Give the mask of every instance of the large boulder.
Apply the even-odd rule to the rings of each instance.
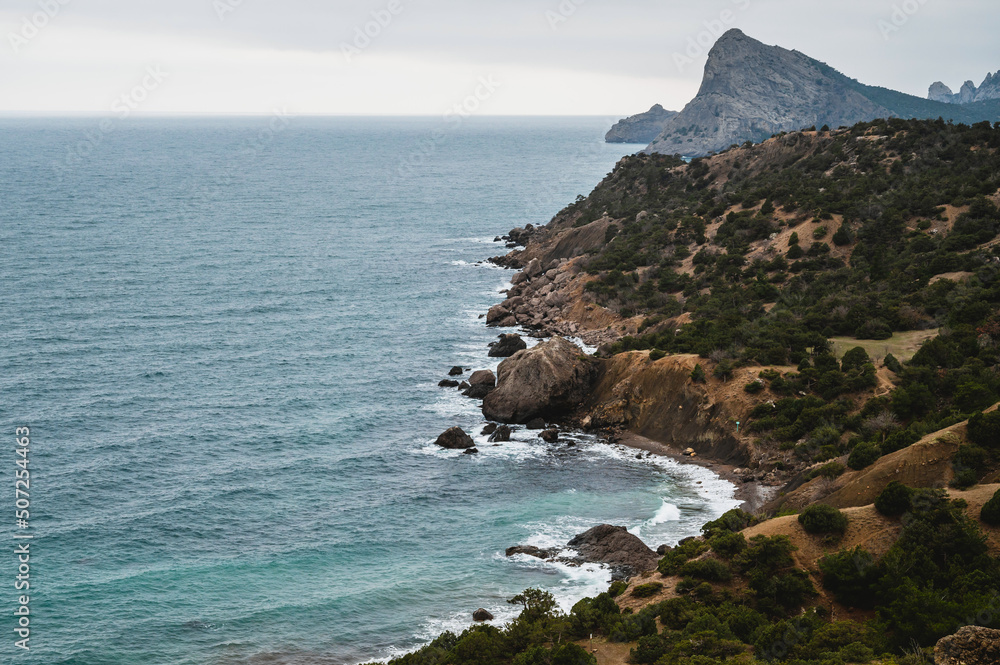
[[[994,665],[1000,662],[1000,630],[990,629],[977,626],[965,626],[953,635],[943,638],[936,643],[934,654],[936,665]]]
[[[558,553],[558,549],[544,549],[528,545],[520,545],[507,548],[505,552],[506,556],[509,557],[520,554],[526,555],[547,560],[552,558]]]
[[[530,349],[520,351],[499,365],[497,387],[484,399],[483,412],[488,420],[510,423],[524,423],[536,418],[554,419],[574,409],[586,398],[596,372],[596,362],[584,355],[579,347],[560,337],[555,337]]]
[[[482,622],[491,621],[495,618],[493,614],[483,608],[479,608],[472,614],[474,622]]]
[[[618,575],[631,576],[657,568],[659,556],[636,536],[632,534],[624,527],[604,524],[593,528],[569,541],[568,546],[576,550],[584,561],[608,564]]]
[[[454,427],[449,429],[440,435],[435,442],[436,445],[446,449],[463,450],[471,449],[475,447],[475,442],[465,431],[458,427]]]
[[[509,442],[511,437],[511,430],[509,426],[505,425],[501,425],[495,429],[490,436],[489,442],[494,443],[498,443]]]
[[[507,358],[512,356],[516,353],[527,348],[526,342],[517,334],[503,334],[499,336],[499,340],[490,344],[489,357],[502,358]]]

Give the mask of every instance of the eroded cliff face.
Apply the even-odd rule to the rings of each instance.
[[[758,458],[751,439],[737,434],[737,422],[745,422],[749,409],[748,401],[726,394],[725,385],[718,382],[699,383],[692,380],[691,373],[699,359],[692,355],[673,355],[651,362],[648,352],[622,353],[601,361],[598,374],[589,395],[581,410],[582,424],[590,428],[603,429],[622,428],[658,442],[683,449],[690,447],[702,457],[738,466],[754,466]]]
[[[665,110],[661,105],[656,104],[649,111],[622,119],[611,128],[604,139],[609,143],[625,143],[648,144],[654,140],[663,130],[668,121],[677,115],[676,111]]]
[[[826,124],[836,127],[893,115],[891,111],[870,100],[854,88],[850,79],[802,53],[764,44],[737,30],[731,30],[722,36],[710,52],[701,87],[696,97],[675,117],[668,122],[663,131],[647,148],[652,152],[698,156],[723,150],[733,144],[749,140],[759,142],[777,133]]]

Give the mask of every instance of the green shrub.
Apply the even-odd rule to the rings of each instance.
[[[819,562],[819,567],[823,575],[822,580],[823,586],[835,594],[838,601],[847,606],[869,609],[875,606],[876,596],[873,587],[881,573],[872,555],[859,546],[852,550],[843,550],[835,554],[822,558]]]
[[[898,359],[897,359],[891,353],[886,355],[883,362],[884,366],[894,373],[899,374],[902,370],[902,366]]]
[[[841,225],[837,231],[833,236],[833,242],[839,247],[845,246],[851,244],[851,235],[846,226],[847,225]]]
[[[985,449],[977,445],[963,444],[956,453],[952,461],[952,466],[955,473],[951,486],[960,489],[968,489],[977,483],[979,479],[988,469],[987,461],[989,454]]]
[[[846,515],[834,507],[823,504],[814,504],[809,506],[799,515],[798,520],[806,532],[812,534],[834,534],[841,535],[846,531],[848,524],[848,519]]]
[[[714,582],[726,582],[732,579],[732,573],[728,565],[721,561],[714,559],[699,559],[701,560],[690,561],[683,565],[680,570],[681,575]]]
[[[982,507],[980,516],[981,520],[987,524],[993,526],[1000,526],[1000,490]]]
[[[709,545],[713,552],[725,559],[730,560],[740,553],[745,550],[747,546],[745,538],[742,533],[726,531],[721,531],[709,540]]]
[[[739,509],[731,509],[717,519],[706,523],[702,527],[702,532],[707,540],[723,533],[733,533],[741,531],[755,523],[755,518],[751,514]]]
[[[800,240],[797,232],[793,232],[790,236],[788,243],[789,248],[799,245]]]
[[[706,374],[704,370],[700,364],[696,364],[694,368],[691,373],[691,380],[697,383],[704,383],[706,380]]]
[[[661,559],[658,565],[658,570],[660,574],[665,576],[674,575],[679,571],[681,566],[689,560],[703,553],[708,549],[708,545],[703,541],[692,538],[680,544],[676,547],[666,553]]]
[[[875,499],[874,505],[877,511],[883,515],[890,517],[897,517],[902,515],[910,510],[913,496],[914,490],[897,481],[891,481]]]
[[[639,585],[638,585],[632,589],[631,596],[638,598],[645,598],[653,596],[661,592],[663,588],[663,584],[658,582],[651,582]]]
[[[880,446],[872,442],[860,442],[851,452],[848,459],[848,466],[852,469],[857,470],[861,470],[868,467],[880,458],[882,454]]]
[[[624,580],[616,580],[609,586],[608,593],[611,597],[617,597],[621,595],[627,589],[628,585]]]
[[[1000,448],[1000,411],[995,411],[988,414],[978,413],[973,416],[969,421],[968,426],[968,437],[970,441],[985,448],[992,449]]]
[[[654,362],[666,357],[667,353],[661,350],[657,349],[653,349],[649,354],[649,359]]]
[[[756,380],[746,384],[744,387],[744,391],[749,394],[757,394],[763,391],[765,387],[764,383],[760,380]]]
[[[824,226],[820,226],[813,230],[812,236],[816,240],[820,240],[826,237],[828,233],[828,228]]]
[[[822,477],[833,480],[843,474],[846,470],[846,467],[842,464],[838,462],[830,462],[818,468],[810,471],[806,474],[806,481],[811,480],[817,477]]]

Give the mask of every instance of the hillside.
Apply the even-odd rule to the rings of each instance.
[[[778,133],[826,125],[836,128],[881,118],[943,119],[969,123],[1000,120],[1000,101],[987,95],[969,97],[977,104],[959,105],[925,99],[883,88],[865,85],[802,53],[764,44],[749,37],[736,28],[722,35],[709,53],[702,84],[696,96],[679,114],[668,121],[663,130],[647,148],[647,153],[679,154],[689,157],[701,156],[749,141],[760,142]]]
[[[782,484],[776,498],[756,516],[736,510],[703,527],[703,536],[662,549],[658,568],[580,602],[564,615],[547,593],[531,589],[513,599],[524,611],[507,626],[478,625],[458,635],[445,633],[426,648],[395,661],[399,665],[537,665],[617,663],[640,665],[924,665],[938,641],[968,624],[1000,629],[1000,412],[1000,151],[1000,126],[891,119],[830,131],[795,132],[686,163],[677,156],[639,155],[624,158],[593,192],[564,209],[545,228],[515,229],[508,238],[526,245],[495,262],[520,269],[505,300],[486,317],[492,326],[529,328],[537,335],[573,334],[601,347],[596,359],[566,350],[564,362],[589,368],[572,379],[573,391],[589,386],[567,422],[611,435],[626,430],[733,465],[738,482]],[[515,354],[499,372],[497,392],[518,393],[515,376],[528,377],[531,390],[559,376],[556,349],[570,345],[558,340]],[[976,636],[995,642],[1000,631]]]

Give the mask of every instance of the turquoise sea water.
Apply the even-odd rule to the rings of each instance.
[[[502,622],[515,612],[504,600],[529,585],[551,589],[567,609],[576,599],[605,589],[610,574],[598,567],[573,568],[502,555],[512,544],[560,545],[580,531],[603,522],[627,525],[653,546],[694,534],[700,524],[734,505],[731,487],[703,470],[647,460],[580,435],[577,448],[545,444],[524,432],[499,448],[484,443],[477,458],[439,450],[430,443],[443,430],[457,424],[478,435],[483,423],[475,402],[436,387],[451,366],[494,367],[485,352],[494,335],[480,319],[513,273],[479,263],[506,250],[492,238],[515,226],[544,223],[561,207],[592,188],[632,146],[602,144],[607,118],[473,119],[456,128],[434,119],[243,119],[132,120],[102,134],[95,119],[0,120],[0,307],[0,426],[9,440],[0,469],[4,484],[0,532],[13,543],[14,427],[32,428],[32,650],[24,655],[13,647],[14,556],[0,556],[0,661],[58,665],[133,664],[195,665],[352,663],[399,653],[446,629],[461,630],[476,607],[490,608]]]

